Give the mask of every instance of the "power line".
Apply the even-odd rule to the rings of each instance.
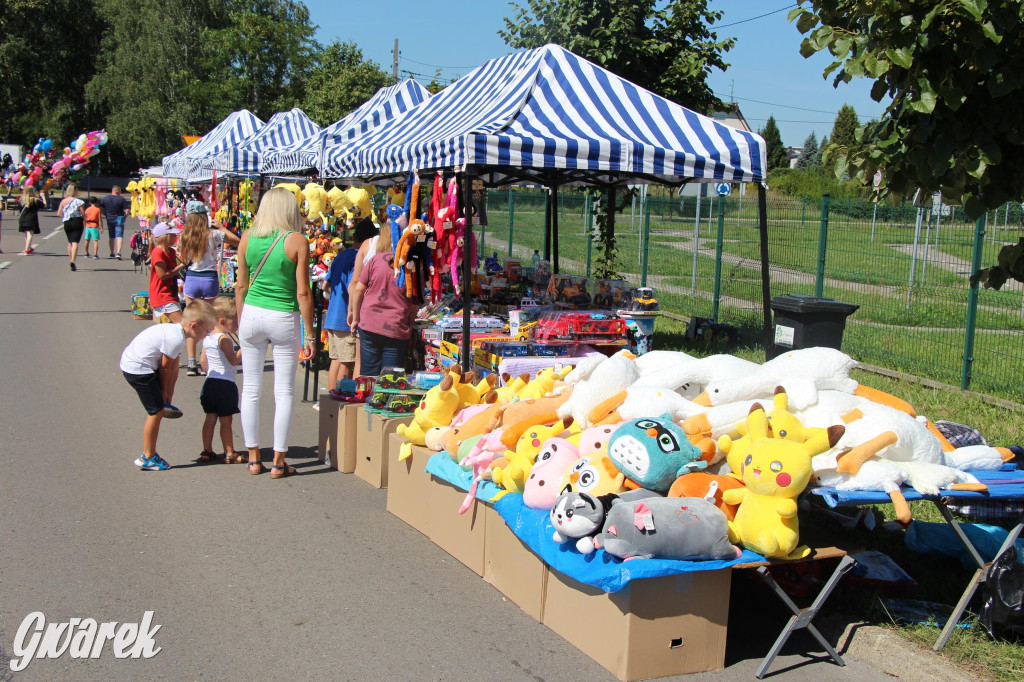
[[[731,98],[771,106],[810,112],[815,113],[821,113],[825,114],[838,115],[839,112],[833,111],[812,109],[808,108],[769,102],[754,99],[735,96]],[[716,92],[715,94],[720,97],[724,97],[724,93],[720,93]]]
[[[477,67],[475,66],[449,66],[439,65],[421,62],[416,60],[405,57],[400,57],[401,59],[415,63],[424,66],[443,69],[472,69]]]
[[[718,29],[726,28],[753,21],[796,7],[797,3],[793,3],[779,9],[756,16],[730,23],[718,26],[712,25],[711,27],[717,30]]]

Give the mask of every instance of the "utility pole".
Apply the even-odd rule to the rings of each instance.
[[[398,68],[399,46],[399,41],[397,37],[394,42],[393,57],[393,78],[395,83],[398,83]]]

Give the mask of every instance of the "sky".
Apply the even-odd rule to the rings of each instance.
[[[715,28],[720,38],[734,37],[737,45],[724,56],[730,66],[725,72],[716,70],[708,80],[720,99],[736,102],[753,130],[762,129],[769,116],[774,116],[786,146],[800,147],[813,130],[819,140],[830,133],[837,111],[846,102],[854,107],[861,122],[880,116],[885,108],[868,97],[872,80],[858,79],[835,88],[821,75],[832,60],[826,52],[805,59],[798,53],[802,36],[786,18],[795,1],[777,0],[711,0],[710,7],[725,14]],[[504,27],[504,17],[515,14],[508,0],[451,1],[432,4],[407,0],[388,0],[386,12],[368,11],[361,14],[340,10],[338,0],[304,0],[318,29],[316,37],[322,44],[337,39],[357,43],[366,58],[376,62],[387,72],[391,71],[395,38],[399,41],[399,75],[429,83],[440,66],[442,81],[462,75],[488,60],[512,52],[496,32]]]

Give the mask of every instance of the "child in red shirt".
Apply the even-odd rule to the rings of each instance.
[[[162,222],[153,227],[149,292],[150,305],[153,310],[154,320],[159,320],[161,315],[166,315],[173,324],[179,322],[183,314],[178,293],[177,275],[186,265],[178,263],[176,252],[173,247],[177,234],[181,232],[181,228]]]

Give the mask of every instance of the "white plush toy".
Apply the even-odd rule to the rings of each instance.
[[[583,361],[571,372],[566,377],[566,383],[575,386],[569,399],[558,408],[558,418],[563,419],[572,416],[577,424],[584,429],[593,425],[589,419],[591,413],[597,406],[630,386],[639,376],[633,355],[623,350],[612,356],[591,361],[590,357]],[[584,370],[578,373],[582,365]]]
[[[909,484],[918,492],[923,495],[938,495],[940,490],[970,490],[982,492],[987,490],[987,486],[983,485],[971,474],[943,465],[918,462],[901,462],[898,466],[907,472]]]
[[[633,386],[653,386],[669,388],[678,392],[683,396],[691,399],[699,395],[710,382],[747,376],[759,370],[760,365],[731,355],[714,355],[686,362],[663,366],[659,370],[646,373],[641,370],[641,377]]]
[[[997,471],[1001,469],[1004,463],[1004,459],[998,450],[988,445],[974,445],[958,448],[950,452],[945,452],[944,457],[946,465],[962,471]]]
[[[812,467],[817,484],[821,486],[834,487],[839,490],[856,491],[874,491],[887,493],[894,504],[897,519],[905,525],[911,521],[910,509],[900,489],[901,484],[908,479],[908,474],[901,465],[883,460],[875,459],[864,462],[856,474],[839,472],[835,449],[812,458]]]
[[[636,358],[635,362],[639,371],[641,376],[660,372],[668,368],[671,368],[694,361],[697,359],[685,352],[677,351],[653,350]]]

